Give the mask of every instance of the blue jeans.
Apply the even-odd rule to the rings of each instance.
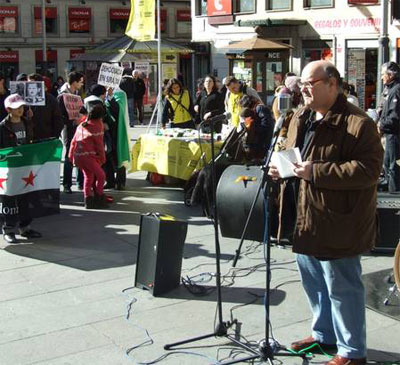
[[[297,254],[297,262],[303,286],[306,293],[313,313],[312,334],[314,339],[326,344],[337,344],[338,350],[338,355],[348,358],[366,358],[366,343],[365,295],[365,291],[361,277],[361,267],[360,256],[351,257],[325,261],[319,260],[312,256]]]
[[[127,100],[128,106],[129,124],[132,128],[134,126],[135,122],[135,107],[134,98],[130,98],[128,99]]]

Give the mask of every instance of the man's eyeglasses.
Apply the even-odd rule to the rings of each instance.
[[[309,89],[313,88],[315,84],[321,81],[326,80],[326,77],[311,81],[307,81],[303,82],[299,81],[297,84],[300,89],[304,87],[305,88]]]

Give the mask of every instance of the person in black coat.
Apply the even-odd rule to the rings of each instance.
[[[398,64],[394,62],[389,62],[382,65],[382,79],[387,91],[387,96],[383,106],[379,123],[380,132],[385,136],[384,172],[388,185],[389,192],[400,192],[400,166],[397,164],[400,159],[400,75],[400,68]]]
[[[45,106],[31,106],[32,114],[33,130],[34,140],[38,140],[50,138],[59,138],[64,127],[64,122],[61,115],[61,110],[56,98],[51,94],[47,90],[45,93]],[[27,77],[29,81],[35,81],[39,82],[43,81],[43,77],[38,74],[31,74]]]
[[[146,87],[144,82],[140,75],[138,70],[134,70],[132,74],[134,83],[134,104],[135,112],[137,112],[138,118],[140,124],[143,124],[144,114],[143,98],[145,94],[146,90]]]
[[[270,109],[257,99],[255,97],[248,95],[243,95],[240,100],[240,104],[242,111],[240,116],[242,127],[246,129],[245,137],[243,142],[243,146],[248,160],[257,160],[265,157],[271,143],[275,122]]]
[[[135,88],[134,81],[132,75],[132,69],[130,68],[125,68],[123,71],[122,78],[119,85],[122,90],[126,93],[127,97],[128,111],[129,119],[129,123],[130,127],[134,127],[135,117],[135,107],[134,94]]]
[[[8,114],[7,111],[4,106],[4,102],[5,100],[10,94],[9,90],[6,88],[5,83],[5,78],[4,74],[0,72],[0,121],[4,119]]]
[[[203,129],[202,127],[203,132],[209,132],[211,127],[207,124],[207,120],[216,116],[224,113],[225,109],[224,100],[221,94],[219,93],[215,77],[211,75],[207,75],[204,80],[204,87],[197,99],[195,104],[194,109],[196,113],[196,124],[204,122]],[[214,132],[220,133],[222,128],[222,122],[217,122],[214,127]]]

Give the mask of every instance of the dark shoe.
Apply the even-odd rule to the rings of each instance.
[[[96,209],[101,209],[108,208],[109,206],[106,200],[106,198],[105,194],[101,195],[95,195],[94,200],[94,205]]]
[[[7,234],[3,234],[3,237],[6,242],[11,243],[18,243],[18,242],[17,238],[16,238],[14,233],[9,233]]]
[[[336,344],[325,344],[320,342],[316,340],[311,336],[310,336],[306,338],[305,339],[294,342],[291,345],[291,350],[298,352],[308,348],[310,349],[306,351],[310,353],[320,354],[323,352],[321,351],[328,352],[336,352],[337,348]]]
[[[85,198],[85,208],[88,209],[94,209],[95,207],[95,203],[94,196],[89,196]]]
[[[29,229],[21,233],[21,236],[29,239],[40,238],[42,237],[41,233],[32,229]]]
[[[106,183],[103,188],[104,189],[113,189],[115,188],[115,184]]]
[[[362,358],[354,359],[347,358],[337,355],[335,357],[328,362],[325,363],[325,365],[359,365],[366,364],[367,362],[366,358]]]
[[[121,191],[125,190],[125,186],[121,184],[117,184],[117,185],[116,189],[120,191]]]
[[[64,186],[63,191],[64,193],[68,194],[72,194],[72,191],[70,187]]]

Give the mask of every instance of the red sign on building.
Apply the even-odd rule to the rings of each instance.
[[[75,59],[77,55],[84,54],[85,52],[85,50],[81,49],[71,49],[70,52],[70,59]]]
[[[190,9],[183,9],[181,10],[177,10],[177,20],[180,21],[191,21],[191,13]]]
[[[130,9],[110,9],[110,19],[129,19],[130,11]]]
[[[91,19],[91,8],[72,8],[72,7],[68,9],[69,27],[69,31],[73,33],[87,33],[90,31]]]
[[[0,63],[18,63],[19,61],[19,55],[18,51],[0,51]]]
[[[45,17],[50,19],[54,19],[57,18],[57,8],[55,7],[46,7],[45,10]],[[42,8],[40,7],[34,7],[34,18],[37,19],[41,19],[42,17]]]
[[[11,17],[18,17],[18,7],[14,6],[0,6],[0,18]]]
[[[47,50],[46,54],[47,58],[47,61],[52,62],[57,62],[57,51],[55,50]],[[43,62],[43,51],[41,50],[36,50],[35,52],[35,56],[36,62]]]
[[[216,16],[231,15],[232,13],[232,0],[208,0],[207,3],[207,15],[210,16]]]

